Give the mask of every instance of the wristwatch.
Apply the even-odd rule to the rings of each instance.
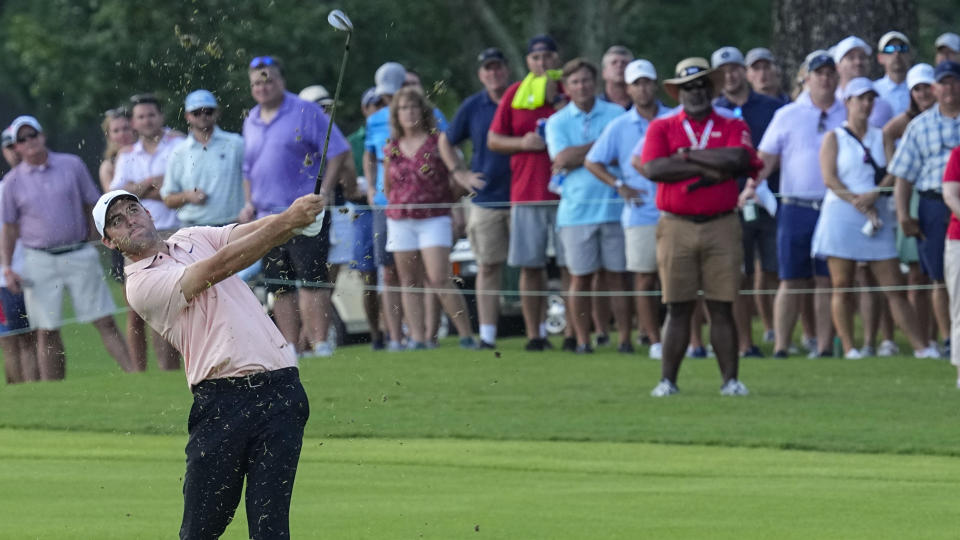
[[[615,189],[619,189],[625,185],[623,180],[621,179],[617,179],[614,184]]]

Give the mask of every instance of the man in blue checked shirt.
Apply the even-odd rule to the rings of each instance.
[[[554,173],[566,170],[557,215],[558,236],[563,245],[567,268],[570,275],[570,313],[577,340],[576,353],[593,353],[590,345],[591,305],[590,298],[578,294],[591,290],[595,277],[600,277],[605,290],[624,291],[626,267],[623,230],[619,222],[622,204],[614,189],[600,181],[583,166],[586,153],[608,123],[623,113],[623,107],[596,98],[597,67],[580,57],[565,63],[562,82],[571,102],[546,121],[546,142]],[[629,305],[625,297],[617,295],[610,299],[620,335],[620,352],[632,352],[629,336]]]
[[[671,110],[657,101],[657,73],[652,63],[643,58],[631,62],[625,69],[625,79],[633,107],[609,123],[587,154],[584,165],[596,178],[615,189],[625,201],[621,217],[625,240],[626,271],[634,273],[634,291],[652,291],[656,289],[657,268],[656,253],[656,225],[660,215],[655,203],[656,184],[643,176],[631,164],[632,155],[641,153],[646,130],[652,119],[669,114]],[[660,342],[659,303],[654,296],[636,296],[636,307],[639,325],[651,341],[649,357],[658,360],[662,359],[662,346]]]
[[[934,90],[938,103],[919,115],[909,124],[889,165],[888,172],[896,177],[895,195],[898,220],[905,236],[917,236],[919,257],[922,269],[936,283],[944,283],[944,248],[947,225],[951,214],[942,197],[942,180],[951,149],[960,145],[960,62],[944,61],[936,65]],[[945,339],[944,348],[949,349],[950,324],[948,295],[943,287],[933,289],[934,312],[940,334]],[[910,218],[909,205],[912,188],[916,188],[919,195],[919,219]]]

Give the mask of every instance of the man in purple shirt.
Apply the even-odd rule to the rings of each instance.
[[[245,145],[243,171],[245,180],[249,185],[249,199],[240,215],[241,222],[282,212],[301,196],[313,192],[329,121],[328,117],[318,104],[300,99],[294,94],[286,91],[281,62],[275,56],[254,57],[248,71],[252,95],[257,103],[244,122],[243,133]],[[286,243],[272,249],[263,260],[264,274],[268,280],[267,289],[275,294],[274,313],[278,326],[289,343],[298,343],[302,317],[308,338],[316,355],[329,356],[334,350],[327,337],[332,309],[328,279],[327,253],[329,248],[330,217],[328,212],[323,230],[317,237],[296,236]],[[333,201],[333,189],[340,175],[344,162],[350,155],[348,143],[335,125],[331,133],[321,191],[327,201]],[[293,285],[273,282],[273,280],[302,281],[298,291]]]
[[[110,354],[125,371],[132,369],[126,345],[112,317],[115,306],[105,280],[97,251],[87,240],[91,240],[90,209],[99,196],[92,177],[79,157],[50,151],[39,123],[33,116],[20,116],[14,120],[11,127],[16,136],[16,150],[24,160],[8,174],[4,193],[2,237],[0,241],[0,260],[8,288],[15,293],[23,289],[28,318],[38,330],[38,358],[41,380],[57,380],[65,378],[65,352],[59,329],[63,322],[61,310],[64,288],[69,288],[76,316],[81,322],[93,322]],[[10,266],[18,238],[24,247],[24,276],[17,274]]]

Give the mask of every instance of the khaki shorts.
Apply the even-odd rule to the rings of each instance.
[[[658,268],[662,285],[664,303],[673,303],[693,301],[697,299],[698,291],[702,290],[705,299],[732,303],[738,294],[742,260],[741,229],[738,216],[734,213],[706,222],[698,223],[663,213],[656,230]]]
[[[502,264],[507,260],[510,234],[510,210],[506,208],[489,208],[476,205],[470,205],[467,221],[467,235],[478,264]]]
[[[657,225],[630,226],[624,229],[626,248],[626,270],[630,272],[651,274],[657,272],[657,260],[656,235]]]
[[[63,325],[62,308],[64,291],[69,290],[76,318],[83,323],[91,322],[112,314],[116,307],[106,282],[98,251],[89,243],[78,250],[55,255],[39,250],[25,249],[24,272],[24,298],[30,323],[35,329],[56,330]]]

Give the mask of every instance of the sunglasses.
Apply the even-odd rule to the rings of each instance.
[[[22,144],[30,140],[36,139],[40,133],[35,131],[33,132],[18,136],[16,140],[17,143]]]
[[[212,108],[200,108],[189,112],[195,116],[212,116],[216,113],[216,109]]]
[[[252,59],[249,65],[249,69],[256,69],[271,66],[278,66],[277,60],[270,56],[260,56]]]
[[[826,121],[828,117],[826,111],[821,111],[817,128],[818,133],[822,133],[826,131]]]
[[[697,90],[703,89],[707,88],[708,84],[705,79],[699,79],[690,82],[680,86],[680,90],[687,91],[687,92]]]
[[[881,49],[883,53],[891,54],[899,52],[902,53],[907,53],[910,49],[909,45],[904,44],[898,45],[892,44],[888,44]]]

